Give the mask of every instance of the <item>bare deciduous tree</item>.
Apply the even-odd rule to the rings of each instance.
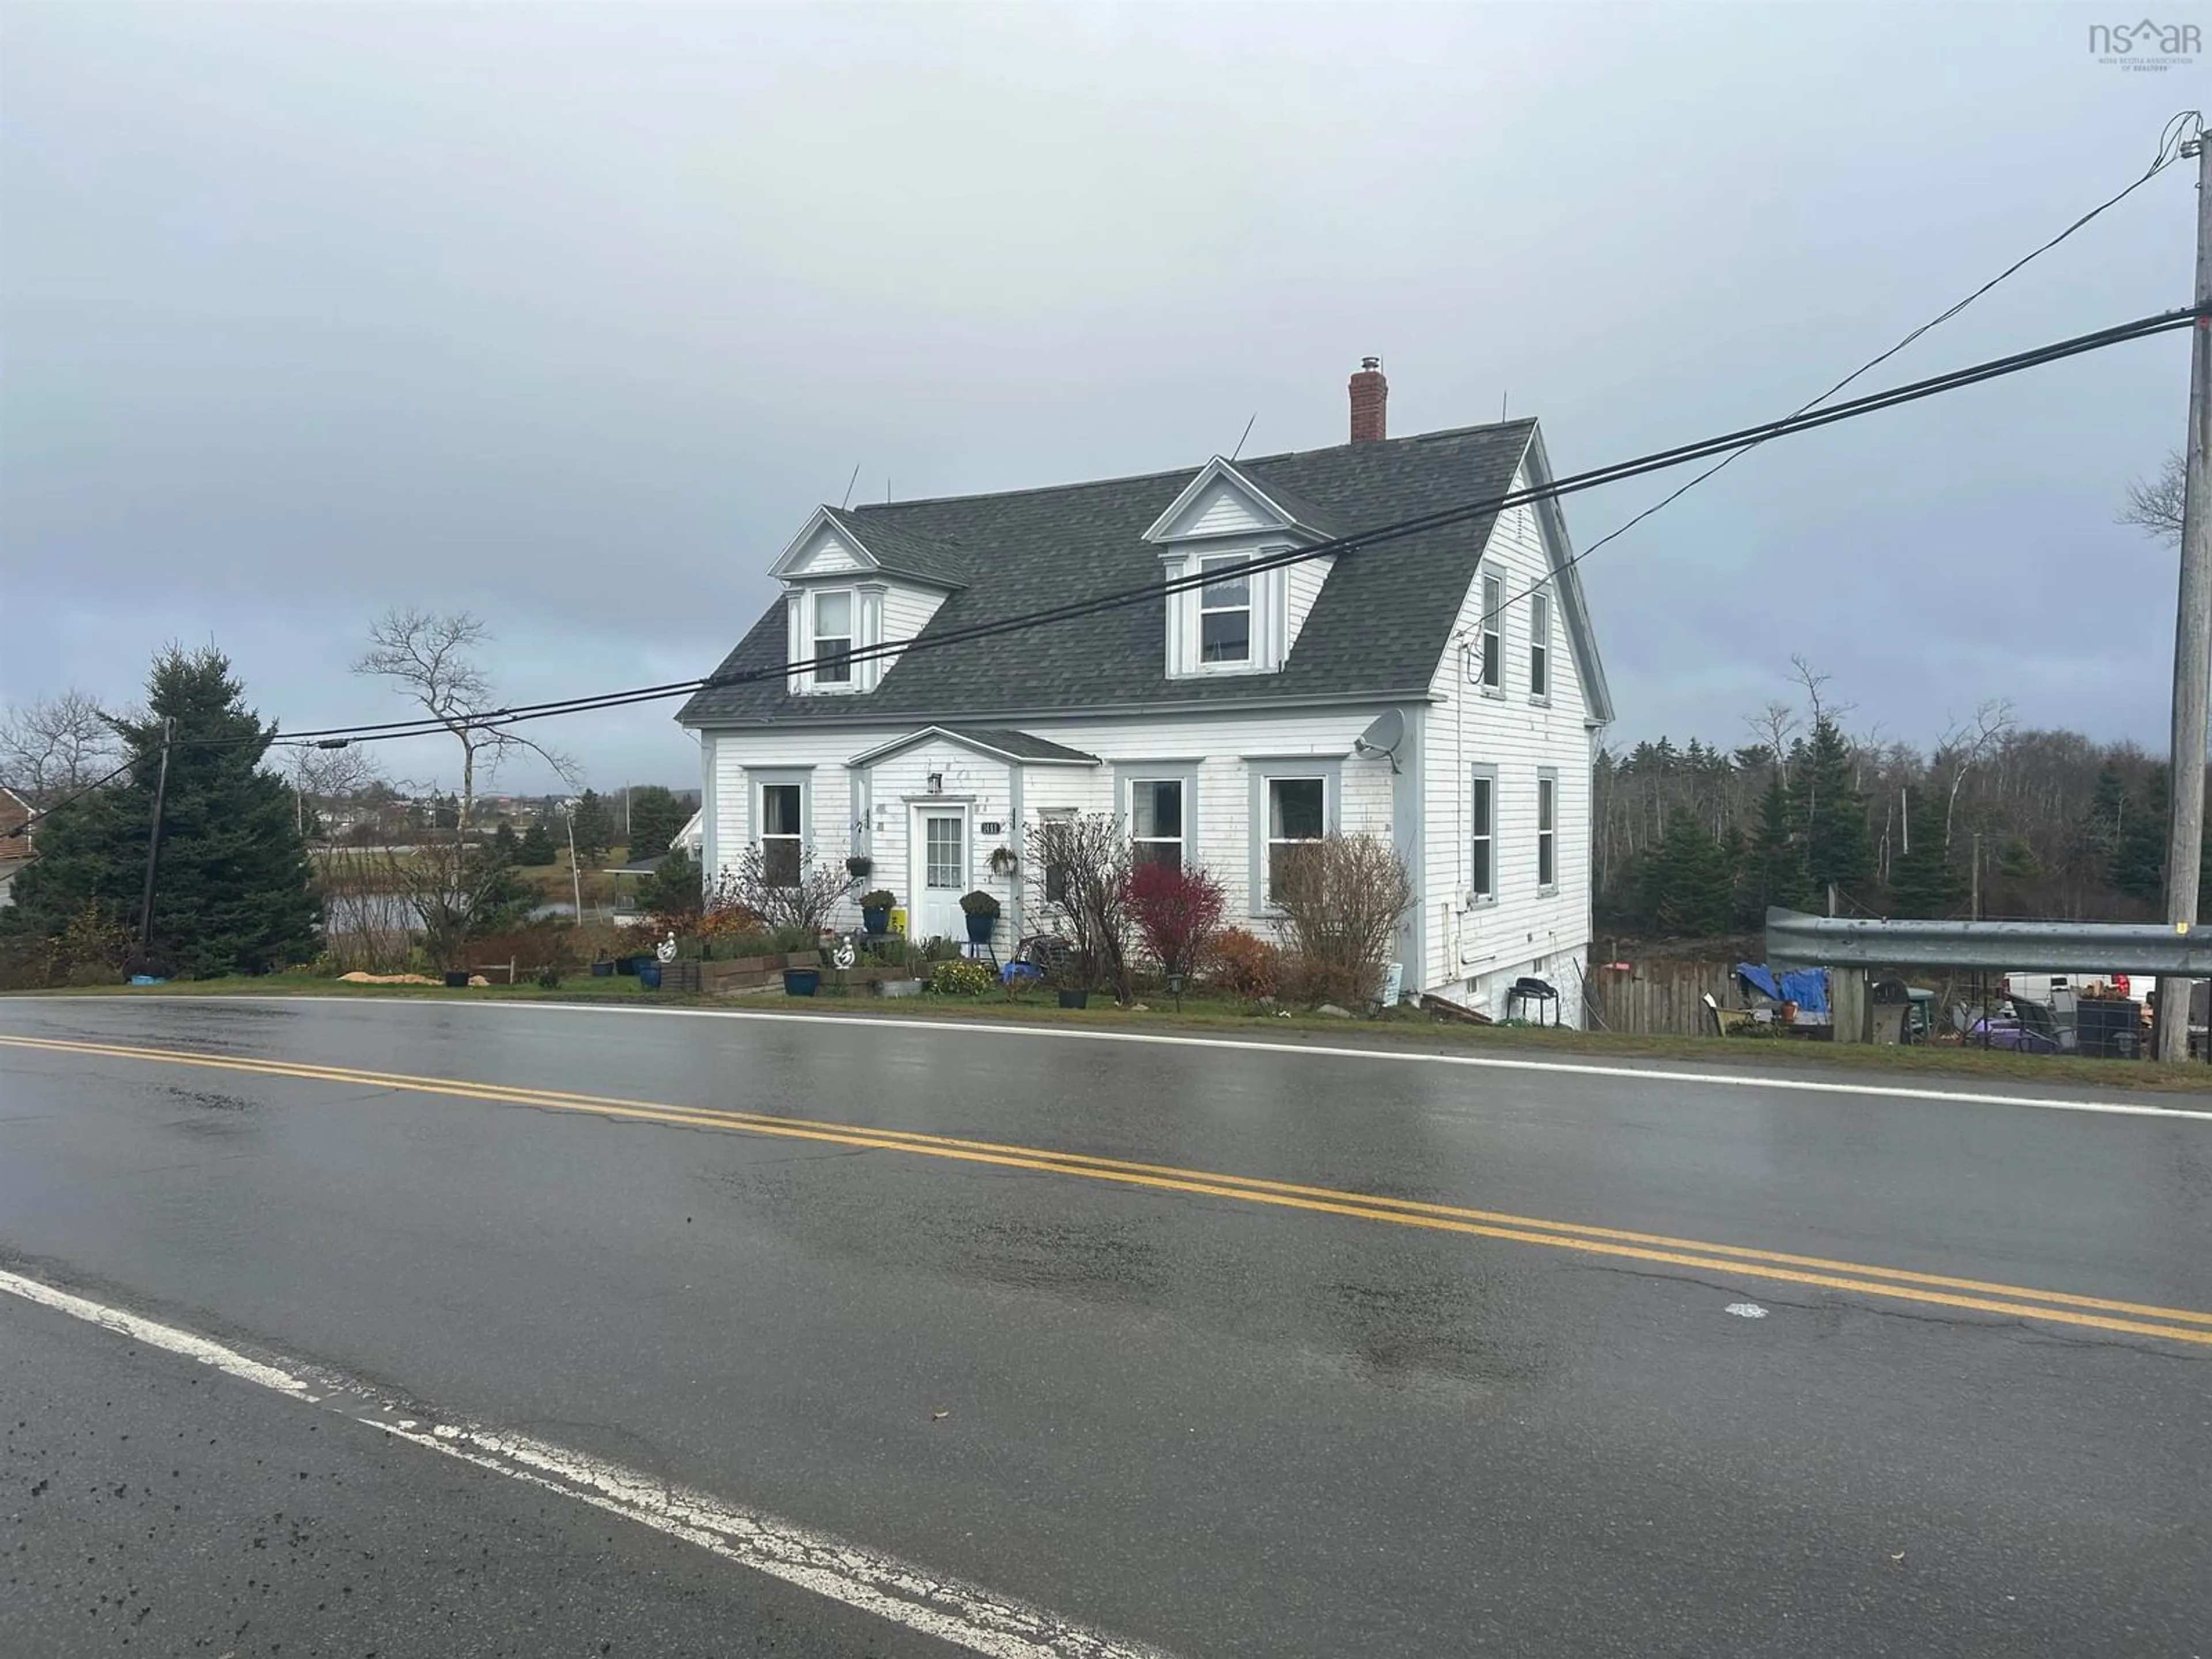
[[[7,784],[36,804],[86,787],[116,768],[123,757],[112,726],[94,698],[72,688],[52,698],[40,699],[0,714],[0,783]]]
[[[1954,724],[1939,741],[1935,759],[1939,767],[1948,766],[1952,773],[1947,792],[1943,845],[1947,854],[1952,847],[1954,827],[1960,793],[1970,772],[2001,750],[2017,723],[2010,700],[1998,697],[1979,704],[1971,721]]]
[[[309,746],[292,749],[286,769],[295,794],[296,818],[304,835],[311,811],[319,817],[338,802],[349,800],[382,779],[375,758],[363,749],[325,750]]]
[[[492,637],[488,624],[471,612],[431,613],[411,607],[394,607],[370,624],[368,649],[352,665],[356,673],[387,678],[423,709],[429,720],[453,735],[461,748],[462,770],[458,810],[458,834],[466,835],[478,781],[489,784],[501,763],[520,750],[537,754],[566,782],[575,784],[580,775],[570,757],[495,722],[500,711],[489,678],[474,655]]]
[[[2185,497],[2185,465],[2181,453],[2171,451],[2155,477],[2134,480],[2129,486],[2126,504],[2115,517],[2118,523],[2136,527],[2155,538],[2178,547],[2183,535]]]
[[[1745,717],[1745,723],[1759,745],[1766,750],[1785,786],[1788,781],[1788,758],[1790,740],[1801,726],[1796,712],[1786,702],[1774,699],[1755,714]]]

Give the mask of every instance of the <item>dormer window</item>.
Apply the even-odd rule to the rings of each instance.
[[[811,595],[812,620],[811,655],[814,664],[812,674],[817,685],[848,685],[853,678],[854,612],[855,598],[849,589],[817,592]]]
[[[1210,581],[1200,590],[1200,660],[1203,665],[1247,665],[1252,657],[1252,617],[1251,584],[1249,576],[1240,574],[1225,580]],[[1249,560],[1240,556],[1201,559],[1200,573],[1210,577],[1220,572],[1239,570]]]

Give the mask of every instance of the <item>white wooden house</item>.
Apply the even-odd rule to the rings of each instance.
[[[772,566],[782,593],[678,717],[700,737],[703,797],[696,842],[710,872],[757,841],[780,866],[866,854],[921,937],[961,935],[960,895],[979,886],[1000,897],[1009,942],[1038,926],[1042,896],[1023,873],[994,871],[994,851],[1021,852],[1023,828],[1053,812],[1109,812],[1121,819],[1141,855],[1204,865],[1226,885],[1235,922],[1267,933],[1271,850],[1334,830],[1391,840],[1413,870],[1418,898],[1402,928],[1404,982],[1499,1013],[1517,976],[1549,980],[1575,1020],[1590,927],[1590,775],[1595,742],[1613,711],[1558,502],[1545,501],[1097,613],[973,637],[978,626],[1308,546],[1548,481],[1542,441],[1533,419],[1389,440],[1383,431],[1384,384],[1372,362],[1352,379],[1352,441],[1341,446],[1146,476],[996,495],[817,510]],[[926,648],[845,659],[845,653],[911,641]]]

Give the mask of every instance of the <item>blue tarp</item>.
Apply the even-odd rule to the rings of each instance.
[[[1813,969],[1784,971],[1778,975],[1765,964],[1740,963],[1736,970],[1738,979],[1774,1002],[1793,1001],[1800,1010],[1810,1013],[1826,1013],[1829,1010],[1826,970]]]

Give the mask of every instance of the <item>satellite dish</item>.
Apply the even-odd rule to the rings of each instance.
[[[1394,773],[1399,770],[1395,751],[1404,738],[1405,722],[1401,710],[1391,709],[1376,718],[1352,744],[1354,752],[1360,755],[1380,754],[1389,760]]]

